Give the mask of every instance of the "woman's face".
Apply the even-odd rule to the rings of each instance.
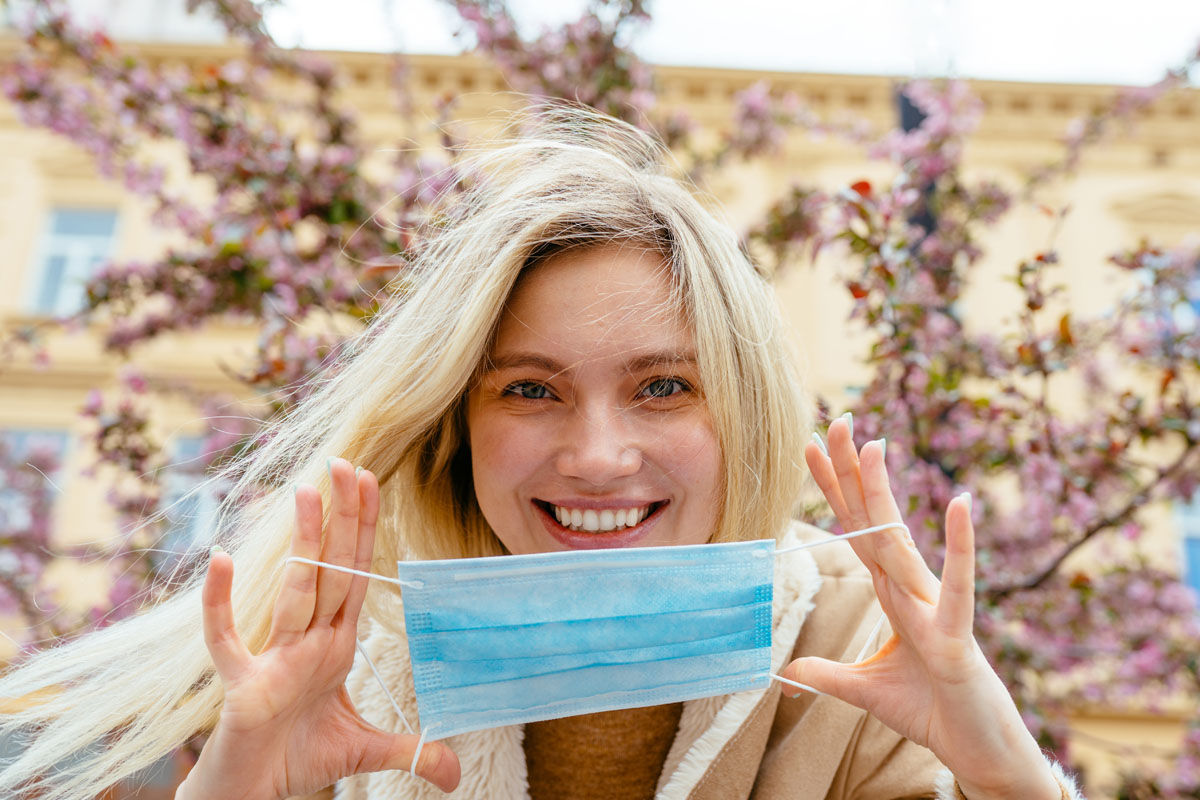
[[[670,280],[660,255],[616,245],[563,253],[523,273],[507,303],[486,365],[468,398],[468,424],[475,491],[484,516],[509,551],[515,554],[560,550],[704,543],[713,535],[722,495],[721,458],[701,389],[693,335],[671,302]]]

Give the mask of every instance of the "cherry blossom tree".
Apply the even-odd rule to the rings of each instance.
[[[32,626],[31,637],[52,636],[56,609],[45,587],[44,574],[47,563],[45,553],[50,544],[54,493],[50,476],[57,471],[58,461],[57,454],[45,448],[37,448],[29,452],[15,452],[11,442],[0,440],[0,615],[20,617]]]
[[[984,256],[984,234],[1016,206],[1030,203],[1058,225],[1070,211],[1041,204],[1042,189],[1078,171],[1084,153],[1185,82],[1199,51],[1151,87],[1122,91],[1064,133],[1062,157],[1033,171],[1020,186],[966,178],[962,153],[982,114],[981,103],[962,82],[912,82],[903,91],[925,118],[914,130],[875,131],[863,123],[832,122],[763,83],[739,93],[729,125],[716,140],[700,137],[685,114],[659,108],[654,71],[630,49],[631,34],[650,17],[644,0],[592,0],[579,20],[531,35],[521,31],[504,0],[448,0],[461,17],[463,41],[493,62],[514,91],[587,104],[658,134],[698,183],[736,161],[776,158],[789,135],[837,136],[892,166],[888,180],[840,186],[791,185],[745,233],[746,246],[768,272],[801,269],[823,252],[838,256],[840,284],[854,303],[846,327],[865,336],[870,379],[852,405],[857,443],[883,436],[899,502],[918,544],[936,569],[942,559],[942,514],[951,497],[969,489],[980,539],[977,636],[1042,743],[1068,759],[1066,713],[1082,704],[1144,707],[1197,694],[1200,621],[1191,591],[1136,552],[1155,503],[1191,501],[1200,480],[1200,334],[1200,241],[1171,249],[1143,240],[1103,264],[1132,287],[1108,313],[1088,318],[1066,311],[1069,294],[1057,272],[1067,255],[1052,247],[1032,248],[1009,274],[1023,302],[1010,327],[977,331],[961,314],[960,302]],[[110,351],[135,361],[140,346],[167,332],[198,330],[215,319],[241,319],[258,330],[257,354],[236,373],[265,409],[213,430],[203,460],[213,464],[256,445],[262,423],[304,399],[313,380],[335,367],[345,328],[321,320],[370,322],[403,288],[404,268],[458,191],[474,179],[459,163],[460,142],[452,134],[453,98],[439,100],[438,145],[396,147],[383,180],[366,167],[377,152],[338,93],[343,80],[335,64],[308,53],[279,49],[264,29],[261,5],[244,0],[192,0],[191,6],[218,17],[240,45],[238,58],[189,70],[133,56],[99,31],[79,27],[58,3],[45,0],[24,24],[25,47],[2,71],[3,91],[28,124],[65,136],[91,155],[101,172],[153,203],[155,222],[180,234],[181,244],[146,262],[109,264],[89,283],[87,307],[70,324],[93,324]],[[146,392],[182,392],[207,414],[227,402],[186,387],[157,385],[130,368],[116,397],[90,396],[82,412],[93,420],[98,468],[111,478],[123,526],[109,551],[125,581],[91,622],[109,618],[146,587],[166,592],[190,561],[147,557],[161,535],[163,446],[150,435]],[[46,559],[54,556],[42,487],[0,457],[4,485],[28,492],[37,519],[0,537],[0,564],[15,563],[12,581],[0,570],[0,591],[12,610],[36,618]],[[1172,772],[1129,772],[1122,797],[1200,798],[1200,722],[1194,720]],[[200,206],[147,154],[167,142],[186,158],[189,179],[211,188],[212,201]],[[1086,410],[1066,410],[1056,400],[1065,388],[1088,397]],[[11,340],[37,353],[41,333],[22,329]],[[833,525],[816,506],[808,518]],[[1087,570],[1070,566],[1085,552]],[[827,422],[831,400],[818,399]]]

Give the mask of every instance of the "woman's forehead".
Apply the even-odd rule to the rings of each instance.
[[[508,302],[509,307],[550,284],[560,289],[580,284],[601,287],[618,294],[631,290],[669,295],[673,293],[673,280],[670,267],[662,253],[639,244],[615,242],[608,244],[569,249],[544,258],[523,271]]]
[[[660,253],[633,247],[616,245],[570,251],[549,258],[524,273],[506,304],[491,349],[491,358],[502,360],[515,352],[550,351],[570,359],[612,357],[636,358],[657,353],[688,353],[694,350],[693,337],[686,323],[669,268]]]

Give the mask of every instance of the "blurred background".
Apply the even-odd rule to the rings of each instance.
[[[696,0],[386,0],[255,2],[248,0],[0,2],[0,614],[3,661],[126,617],[188,578],[220,536],[224,479],[210,477],[256,448],[266,422],[292,408],[335,363],[344,341],[405,292],[405,267],[472,177],[461,165],[462,153],[513,132],[506,114],[549,96],[589,105],[656,133],[672,150],[671,168],[719,205],[775,287],[824,423],[852,409],[858,444],[883,435],[898,497],[925,557],[941,568],[941,519],[950,497],[971,490],[980,542],[977,636],[1043,745],[1081,774],[1091,797],[1200,798],[1200,714],[1198,710],[1200,551],[1200,156],[1200,11],[1190,2],[771,2]],[[107,796],[169,797],[196,752],[191,747]],[[810,496],[798,513],[832,529],[827,508]]]

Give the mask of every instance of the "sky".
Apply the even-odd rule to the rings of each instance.
[[[652,21],[631,39],[636,52],[651,63],[790,71],[952,77],[1045,82],[1150,84],[1200,45],[1200,0],[871,0],[650,0]],[[454,53],[462,51],[462,42],[454,38],[455,16],[443,0],[287,0],[267,17],[271,31],[282,44],[324,49]],[[509,0],[523,31],[530,33],[578,17],[587,0]]]

